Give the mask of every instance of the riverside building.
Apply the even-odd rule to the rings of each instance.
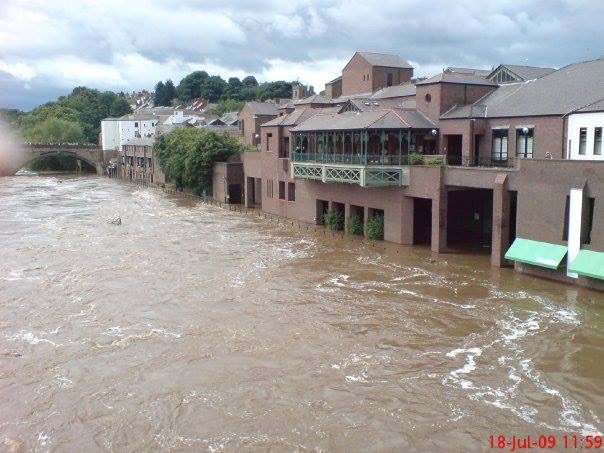
[[[316,95],[270,110],[261,124],[248,129],[249,120],[263,111],[256,105],[244,108],[240,122],[246,140],[256,145],[259,151],[243,153],[243,181],[245,205],[304,222],[321,224],[328,210],[340,211],[346,222],[355,214],[365,223],[373,216],[384,216],[384,240],[402,244],[428,244],[436,254],[463,251],[488,252],[492,266],[514,266],[518,271],[604,290],[604,161],[602,157],[602,131],[604,116],[604,59],[582,62],[557,69],[502,65],[491,71],[466,68],[449,68],[434,77],[419,81],[413,78],[413,68],[399,56],[356,52],[339,77],[326,84],[326,98]]]

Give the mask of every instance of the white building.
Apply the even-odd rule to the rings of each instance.
[[[567,158],[575,160],[604,160],[603,136],[604,124],[604,100],[600,100],[569,115],[567,122]]]
[[[167,130],[185,124],[193,125],[202,124],[203,118],[196,115],[190,115],[189,112],[177,111],[170,107],[155,107],[157,108],[142,109],[132,114],[128,114],[118,118],[107,118],[101,121],[101,141],[103,150],[115,150],[133,139],[154,137],[160,132],[166,132],[165,130],[159,131],[157,126],[168,125],[173,126]]]

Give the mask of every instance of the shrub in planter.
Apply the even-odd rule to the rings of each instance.
[[[423,165],[425,164],[424,157],[423,155],[415,153],[411,153],[410,155],[409,153],[409,165]]]
[[[384,219],[382,215],[377,215],[372,217],[367,220],[366,228],[367,238],[373,240],[382,240],[384,236]]]
[[[364,227],[363,222],[361,218],[358,214],[353,214],[353,215],[349,217],[349,219],[347,229],[348,234],[357,235],[362,235],[363,233]]]
[[[324,215],[324,221],[325,225],[328,229],[336,231],[338,230],[342,230],[344,225],[344,218],[341,212],[336,210],[331,209]]]
[[[443,165],[443,161],[442,158],[431,158],[433,159],[426,160],[426,162],[425,163],[430,166],[439,166]]]

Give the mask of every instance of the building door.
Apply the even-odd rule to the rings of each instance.
[[[462,135],[447,135],[447,140],[446,144],[447,148],[447,162],[451,165],[462,165]]]
[[[242,200],[241,192],[242,192],[240,184],[229,184],[228,189],[229,202],[233,204],[241,204]]]

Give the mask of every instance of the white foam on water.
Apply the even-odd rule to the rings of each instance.
[[[482,355],[482,349],[477,347],[471,348],[459,348],[451,351],[446,354],[447,357],[454,358],[460,354],[466,354],[466,359],[464,365],[460,368],[450,372],[449,376],[458,383],[464,389],[470,389],[475,388],[474,384],[470,381],[459,376],[462,375],[467,375],[476,369],[476,363],[475,358]]]
[[[9,336],[5,336],[6,339],[10,341],[21,341],[26,342],[30,344],[35,345],[42,343],[46,343],[56,347],[62,346],[62,344],[59,344],[45,338],[37,337],[33,332],[29,332],[22,330],[15,335]]]

